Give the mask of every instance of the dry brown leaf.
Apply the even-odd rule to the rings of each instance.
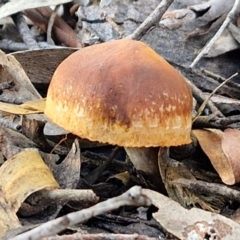
[[[239,183],[240,181],[240,149],[239,145],[240,139],[240,131],[237,129],[226,129],[223,134],[222,143],[222,147],[223,151],[228,159],[229,163],[230,163],[232,172],[233,172],[234,178],[234,183]]]
[[[31,194],[37,191],[44,189],[54,189],[59,188],[58,184],[55,180],[50,170],[47,166],[43,161],[38,151],[34,149],[25,150],[9,159],[0,167],[0,185],[2,189],[7,202],[12,209],[16,212],[19,208],[25,199]]]
[[[196,239],[197,240],[204,239],[227,240],[234,240],[239,239],[240,233],[240,225],[233,221],[223,216],[218,214],[205,211],[200,209],[194,208],[188,210],[182,207],[178,203],[154,191],[147,189],[143,189],[144,194],[151,199],[153,205],[154,205],[158,208],[158,212],[153,213],[153,216],[160,224],[166,231],[178,238],[184,240]]]
[[[28,101],[20,105],[12,104],[8,103],[0,102],[0,111],[2,111],[14,114],[22,115],[29,114],[33,114],[42,113],[44,112],[45,104],[45,99],[37,99],[39,100]]]
[[[218,173],[224,183],[231,185],[235,183],[235,178],[234,174],[232,170],[232,167],[229,161],[222,148],[222,141],[224,133],[220,130],[216,129],[204,129],[200,130],[193,130],[193,132],[196,137],[197,138],[202,149],[209,158],[213,166]]]

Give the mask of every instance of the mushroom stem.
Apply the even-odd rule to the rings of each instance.
[[[138,171],[142,171],[146,177],[146,179],[145,179],[149,184],[151,188],[164,194],[166,194],[166,190],[164,185],[159,171],[158,162],[158,155],[159,147],[151,147],[147,148],[143,147],[139,148],[135,147],[126,147],[124,148],[131,161],[135,167]]]

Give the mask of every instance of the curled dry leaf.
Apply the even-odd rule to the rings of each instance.
[[[0,85],[2,93],[1,92],[0,100],[3,101],[8,102],[21,103],[32,100],[36,99],[41,98],[41,96],[37,91],[32,84],[21,66],[14,56],[10,55],[6,55],[4,52],[0,51]]]
[[[240,153],[239,149],[240,131],[236,129],[226,129],[223,133],[221,130],[213,129],[204,129],[200,130],[193,130],[194,134],[198,140],[201,147],[205,153],[209,158],[213,166],[218,173],[224,183],[230,185],[240,182]]]
[[[8,230],[12,228],[16,228],[21,226],[21,225],[15,213],[11,207],[8,204],[5,197],[3,192],[1,188],[0,190],[0,239],[2,239],[2,238],[7,231]]]
[[[31,194],[37,191],[48,188],[49,189],[55,189],[60,187],[54,178],[50,170],[47,166],[43,161],[38,151],[34,149],[25,150],[9,159],[1,166],[0,171],[0,186],[2,189],[5,196],[7,202],[12,209],[16,212],[19,208],[25,199]]]
[[[180,206],[181,205],[161,194],[151,190],[147,189],[143,189],[143,192],[147,197],[151,199],[153,205],[154,205],[158,208],[157,212],[153,213],[153,216],[160,224],[165,230],[176,237],[180,239],[202,239],[231,240],[235,240],[239,238],[240,230],[240,225],[233,221],[219,214],[210,212],[195,208],[188,210]]]

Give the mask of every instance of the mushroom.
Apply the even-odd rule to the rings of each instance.
[[[139,41],[122,39],[91,46],[77,51],[65,59],[58,67],[53,76],[48,90],[45,111],[46,116],[55,123],[66,130],[83,138],[113,145],[123,146],[137,170],[144,171],[155,189],[159,189],[158,185],[162,185],[157,160],[158,149],[153,147],[168,147],[191,143],[190,134],[192,119],[192,96],[190,87],[179,72],[147,45]]]

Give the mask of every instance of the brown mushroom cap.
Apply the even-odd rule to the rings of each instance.
[[[94,141],[129,147],[172,146],[185,144],[191,142],[190,138],[192,102],[192,95],[189,86],[181,75],[168,63],[148,46],[142,42],[123,39],[125,40],[116,40],[84,48],[72,54],[59,65],[53,76],[48,90],[45,113],[52,121],[66,130],[79,136]]]

